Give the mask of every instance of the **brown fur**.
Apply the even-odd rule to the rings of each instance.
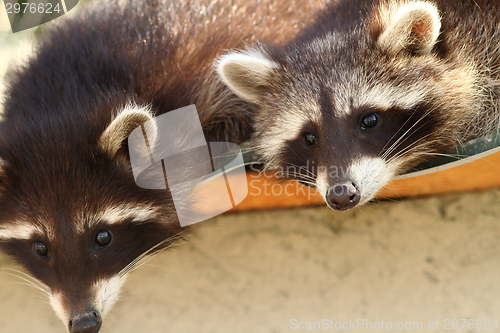
[[[295,173],[283,173],[289,178],[295,178],[317,187],[325,197],[339,183],[357,188],[361,203],[367,202],[393,177],[436,155],[447,154],[456,146],[470,139],[498,129],[500,121],[500,47],[500,1],[476,0],[449,1],[377,0],[343,0],[330,5],[294,40],[286,44],[266,43],[239,54],[222,56],[218,67],[221,77],[234,91],[258,106],[254,122],[255,132],[252,139],[268,168],[281,171],[292,165]],[[362,120],[370,114],[378,117],[378,127],[368,130],[362,129]],[[344,169],[344,174],[331,176],[317,171],[319,167]],[[311,146],[305,144],[304,137],[313,133],[317,142]]]
[[[219,82],[213,69],[214,58],[231,48],[239,48],[261,39],[285,41],[293,37],[312,17],[312,13],[323,6],[323,0],[268,0],[257,2],[244,0],[222,1],[201,0],[183,1],[112,1],[104,0],[93,4],[82,12],[53,26],[37,49],[36,56],[23,68],[11,73],[4,106],[5,113],[0,128],[0,247],[15,258],[51,290],[56,310],[70,330],[74,329],[74,321],[101,319],[94,303],[93,286],[102,286],[107,279],[134,268],[134,260],[145,253],[149,254],[167,246],[181,230],[169,192],[141,189],[136,185],[129,167],[120,162],[118,151],[126,151],[126,141],[119,145],[133,126],[147,120],[148,116],[116,117],[121,110],[132,103],[150,108],[154,116],[195,103],[208,141],[225,140],[239,142],[250,136],[252,106],[240,100]],[[112,232],[112,243],[105,247],[96,246],[96,234],[103,230]],[[40,258],[34,251],[34,244],[42,242],[48,247],[48,255]],[[167,239],[152,251],[147,251]]]

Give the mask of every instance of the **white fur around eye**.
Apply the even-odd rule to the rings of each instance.
[[[0,226],[0,239],[30,239],[34,235],[38,234],[39,235],[43,235],[44,233],[40,228],[35,225],[32,225],[26,222],[22,221],[17,222],[12,224],[7,224]]]

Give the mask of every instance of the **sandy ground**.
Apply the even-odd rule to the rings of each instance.
[[[187,241],[158,256],[132,274],[124,287],[121,300],[105,319],[102,332],[251,333],[279,333],[301,331],[349,331],[372,332],[400,331],[421,332],[478,332],[483,330],[488,319],[490,331],[498,331],[492,325],[500,317],[500,204],[500,189],[485,192],[460,194],[374,204],[348,213],[337,213],[321,207],[226,215],[196,225],[195,232]],[[0,254],[0,332],[63,333],[65,329],[42,294],[8,273],[4,268],[19,268],[5,255]],[[3,43],[0,35],[0,79],[7,60],[7,47],[14,49],[18,47],[15,42]],[[323,329],[298,329],[318,321]],[[0,18],[0,33],[5,30],[5,16]],[[458,329],[444,329],[454,327],[453,319],[458,320]],[[465,326],[460,319],[470,320]],[[350,326],[349,321],[360,325]]]
[[[338,213],[322,207],[248,213],[222,216],[197,225],[195,234],[169,251],[161,254],[133,273],[125,286],[121,300],[107,317],[102,332],[201,332],[253,332],[336,331],[334,324],[360,320],[373,323],[373,330],[365,325],[343,331],[379,332],[392,331],[387,329],[374,329],[379,325],[412,325],[422,323],[420,328],[400,331],[423,332],[444,332],[445,319],[495,320],[500,318],[500,244],[500,189],[485,192],[461,194],[374,204],[352,212]],[[14,277],[2,275],[0,286],[0,332],[64,332],[64,328],[39,292],[22,284]],[[294,324],[324,321],[335,329],[299,330]],[[0,267],[14,267],[14,263],[4,256],[0,256]],[[478,332],[466,327],[452,332]],[[429,329],[429,321],[438,323],[438,329]]]

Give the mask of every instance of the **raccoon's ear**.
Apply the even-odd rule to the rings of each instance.
[[[269,59],[264,53],[258,50],[251,50],[244,53],[233,52],[220,57],[216,65],[220,79],[236,94],[244,100],[258,104],[261,98],[263,88],[269,85],[269,76],[273,69],[277,68],[278,64]]]
[[[381,17],[379,22],[382,24],[382,31],[378,39],[378,45],[382,48],[394,54],[399,52],[405,50],[419,54],[425,54],[429,53],[437,41],[440,31],[441,25],[439,11],[433,4],[426,2],[411,2],[401,6],[396,9],[389,9],[385,12],[380,13]]]
[[[117,155],[123,146],[128,137],[134,129],[144,124],[144,126],[148,136],[148,142],[151,146],[155,144],[158,131],[157,124],[149,107],[145,106],[139,106],[135,104],[129,104],[122,109],[104,131],[100,137],[99,144],[102,149],[112,157],[118,157]],[[148,147],[144,147],[144,151],[146,151]]]

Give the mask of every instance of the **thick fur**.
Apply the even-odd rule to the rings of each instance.
[[[214,60],[227,49],[244,47],[259,39],[285,41],[293,37],[324,3],[318,0],[268,0],[257,2],[242,0],[216,2],[207,0],[178,1],[106,1],[96,3],[71,19],[63,20],[51,29],[28,64],[11,75],[4,105],[4,117],[0,127],[0,247],[15,258],[32,274],[49,288],[53,307],[71,332],[76,319],[83,318],[88,321],[94,316],[99,320],[114,302],[123,278],[147,254],[153,253],[169,244],[168,240],[181,231],[169,192],[140,189],[135,183],[127,159],[126,137],[132,129],[154,116],[195,103],[208,141],[224,140],[239,142],[250,136],[253,107],[230,92],[218,79],[213,67]],[[112,243],[102,248],[96,246],[96,234],[106,229],[112,233]],[[47,258],[38,257],[32,249],[36,242],[43,242],[48,248]]]
[[[359,203],[366,203],[394,176],[437,154],[447,153],[453,147],[465,141],[497,129],[499,124],[500,34],[500,1],[454,1],[344,0],[329,6],[299,37],[287,44],[262,44],[247,51],[220,57],[218,71],[221,78],[236,94],[258,106],[253,139],[268,168],[278,170],[283,177],[296,178],[319,189],[330,205],[328,194],[335,185],[346,184],[357,189]],[[360,122],[371,113],[379,116],[378,127],[364,131]],[[304,144],[305,133],[314,133],[318,142],[313,148]]]

